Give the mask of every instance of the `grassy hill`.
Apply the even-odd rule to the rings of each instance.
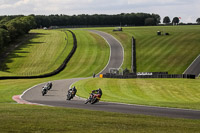
[[[9,55],[5,61],[3,67],[2,65],[1,69],[3,72],[7,72],[13,75],[26,75],[26,76],[42,74],[50,72],[54,70],[60,66],[71,50],[73,45],[72,36],[70,33],[65,34],[64,32],[52,30],[32,30],[29,35],[29,36],[33,36],[29,40],[25,42],[16,49],[13,53]]]
[[[113,32],[112,29],[114,28],[103,28],[97,29],[111,34],[117,38],[121,41],[124,47],[125,51],[125,58],[124,63],[122,67],[130,69],[131,63],[131,39],[133,35],[136,39],[137,69],[138,72],[155,72],[166,71],[170,73],[183,73],[185,70],[200,53],[200,32],[199,30],[200,26],[158,26],[156,27],[127,27],[123,29],[123,32]],[[106,101],[121,102],[135,104],[139,104],[170,107],[187,108],[200,109],[200,93],[198,88],[200,88],[200,84],[199,79],[194,80],[182,79],[131,79],[127,80],[113,79],[88,79],[86,80],[80,81],[75,84],[79,89],[78,95],[82,97],[88,97],[88,93],[91,92],[91,89],[95,89],[101,87],[105,93],[102,100]],[[157,36],[157,31],[167,32],[171,35],[167,36],[163,35],[161,36]]]
[[[131,38],[133,35],[136,40],[137,68],[138,72],[155,72],[166,71],[172,74],[179,74],[183,73],[186,69],[192,62],[200,53],[200,29],[199,31],[200,25],[196,26],[167,26],[145,27],[128,27],[123,28],[123,32],[113,32],[112,29],[114,28],[108,28],[98,29],[109,33],[118,38],[123,45],[125,50],[125,57],[124,63],[122,67],[130,69],[131,67]],[[161,35],[163,36],[157,36],[157,31],[161,31],[164,33],[169,33],[169,36]]]
[[[30,79],[26,80],[22,79],[16,80],[0,80],[0,124],[1,132],[21,132],[25,131],[32,132],[95,132],[98,127],[98,132],[153,132],[199,132],[200,128],[199,125],[200,121],[198,120],[175,119],[140,115],[135,115],[115,113],[64,108],[26,105],[17,105],[12,99],[13,95],[21,94],[24,90],[42,82],[46,82],[52,80],[77,77],[85,77],[92,76],[93,72],[98,73],[107,63],[109,55],[109,48],[103,39],[96,35],[83,30],[73,30],[77,37],[78,42],[78,46],[77,50],[64,71],[52,77],[40,79]],[[192,106],[187,106],[188,108],[199,107],[199,90],[198,92],[199,83],[198,79],[187,83],[183,80],[172,81],[168,80],[155,81],[142,79],[138,81],[136,80],[123,80],[119,82],[118,80],[96,79],[92,79],[90,84],[90,80],[84,80],[79,83],[78,91],[83,92],[83,97],[88,97],[88,87],[95,88],[99,87],[101,85],[104,92],[105,92],[102,98],[105,100],[111,101],[115,98],[120,96],[118,92],[127,91],[131,94],[123,93],[120,100],[130,103],[144,103],[145,100],[148,105],[151,101],[156,102],[159,107],[163,99],[175,101],[180,99],[178,104],[182,101],[182,105],[187,104],[188,100],[192,100],[191,104],[196,101],[197,103]],[[101,30],[111,33],[123,42],[126,52],[125,62],[123,67],[130,67],[130,54],[129,43],[127,37],[130,38],[134,32],[133,28],[128,29],[121,33],[116,32],[116,33],[111,32],[111,29],[103,28]],[[37,49],[41,44],[36,43],[31,47],[27,42],[28,46],[22,47],[18,53],[22,56],[23,60],[17,57],[16,60],[19,60],[19,64],[30,63],[29,54],[36,52],[40,53],[43,49]],[[7,62],[7,65],[10,71],[9,75],[21,74],[23,75],[30,74],[25,71],[21,72],[20,68],[14,68],[15,58],[10,58],[11,62]],[[42,60],[47,59],[49,66],[53,69],[53,64],[60,55],[59,52],[51,59],[47,58],[41,58]],[[141,35],[137,34],[140,38],[146,31],[146,27],[137,27]],[[46,38],[45,42],[52,38],[52,36],[48,36],[47,33],[32,40],[41,39],[45,36]],[[36,68],[31,74],[41,73],[45,69],[44,65],[40,68],[44,69],[38,72]],[[65,35],[61,32],[61,40],[65,42]],[[69,44],[72,44],[72,39],[70,35],[68,38]],[[109,97],[107,94],[113,91],[116,91],[111,95],[114,97]],[[168,91],[169,96],[160,95]],[[51,44],[45,45],[47,52],[49,51],[48,45],[52,45]],[[60,47],[56,50],[61,52],[64,49]],[[181,94],[182,89],[188,93]],[[58,43],[65,47],[66,43]],[[30,48],[34,48],[35,50],[31,52]],[[159,84],[161,88],[154,87]],[[155,95],[160,97],[153,99]],[[86,90],[79,90],[82,88],[86,88]],[[170,84],[176,87],[171,88]],[[191,90],[187,90],[191,86],[192,86]],[[160,89],[160,93],[155,92]],[[167,90],[162,91],[163,87]],[[153,27],[148,27],[152,30],[153,30]],[[55,33],[60,31],[51,31]],[[189,95],[185,98],[182,96]],[[58,61],[55,65],[59,65]],[[127,99],[123,97],[127,95]],[[139,100],[144,97],[146,99]],[[23,52],[24,51],[28,51],[29,53]],[[67,56],[62,54],[62,56],[61,57]],[[194,27],[194,33],[196,30]],[[8,72],[2,72],[5,74]],[[109,81],[112,84],[108,84]],[[169,85],[166,88],[165,85]],[[197,98],[191,97],[196,96]],[[142,33],[142,28],[144,28]],[[146,93],[142,91],[147,91]],[[150,91],[151,93],[147,95]]]

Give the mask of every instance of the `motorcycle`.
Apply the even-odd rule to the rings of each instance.
[[[45,87],[43,87],[42,91],[42,95],[43,97],[46,93],[47,94],[48,89],[45,85]]]
[[[67,99],[68,100],[74,99],[73,98],[75,95],[75,91],[74,90],[70,90],[69,92],[68,90]]]
[[[88,102],[92,104],[99,102],[99,101],[101,97],[101,95],[99,94],[95,94],[91,93],[89,98],[86,100],[85,104],[89,103]]]
[[[52,82],[48,82],[47,84],[47,88],[49,91],[52,87]]]

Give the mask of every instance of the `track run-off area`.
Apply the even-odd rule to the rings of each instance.
[[[102,111],[115,112],[125,113],[136,114],[142,114],[147,115],[160,116],[176,118],[200,119],[200,111],[196,110],[184,109],[168,108],[156,107],[139,105],[125,104],[118,103],[104,102],[100,101],[99,103],[93,105],[89,104],[85,105],[84,103],[86,99],[81,98],[77,97],[70,101],[66,101],[66,96],[67,92],[66,88],[70,88],[72,84],[81,80],[85,79],[87,78],[73,78],[75,79],[71,79],[59,80],[53,81],[53,87],[51,91],[49,91],[47,95],[43,96],[42,97],[41,90],[45,83],[37,85],[25,91],[22,95],[14,99],[18,99],[18,101],[24,101],[23,103],[48,105],[51,106],[57,106],[61,107],[76,108],[94,110]],[[106,33],[98,31],[89,31],[99,35],[104,38],[110,47],[110,58],[108,63],[104,69],[98,74],[103,73],[109,72],[109,68],[120,68],[123,63],[124,57],[124,51],[122,46],[119,41],[112,36]]]

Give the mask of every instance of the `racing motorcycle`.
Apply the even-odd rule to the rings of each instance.
[[[52,87],[52,82],[48,82],[47,85],[48,88],[46,89],[50,90]]]
[[[67,96],[67,100],[69,100],[73,99],[73,98],[75,95],[75,91],[73,90],[69,90]]]
[[[95,94],[91,93],[89,98],[86,100],[85,104],[89,103],[88,102],[92,104],[99,102],[99,101],[101,97],[101,95],[99,94]]]
[[[45,86],[42,88],[42,95],[43,97],[46,93],[47,95],[48,88],[49,87]]]

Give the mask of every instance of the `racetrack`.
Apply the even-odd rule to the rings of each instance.
[[[66,97],[67,91],[71,84],[80,80],[84,79],[86,78],[77,78],[73,79],[69,79],[53,81],[53,87],[51,91],[49,91],[47,95],[43,96],[42,96],[41,92],[43,84],[38,85],[33,87],[25,92],[24,93],[21,98],[29,102],[47,105],[64,107],[77,108],[103,111],[118,112],[123,113],[142,114],[149,115],[162,116],[178,118],[200,119],[200,111],[190,110],[180,109],[164,108],[154,107],[135,105],[122,104],[105,102],[100,102],[96,104],[92,105],[90,104],[84,105],[85,99],[79,98],[77,97],[70,101],[66,101]],[[122,65],[123,61],[123,48],[121,44],[115,38],[108,34],[103,32],[95,31],[91,31],[101,36],[107,41],[110,46],[111,52],[109,61],[107,65],[101,73],[105,73],[109,71],[109,68],[118,68]]]
[[[192,74],[196,76],[197,78],[200,74],[200,54],[192,63],[185,71],[184,74]]]

